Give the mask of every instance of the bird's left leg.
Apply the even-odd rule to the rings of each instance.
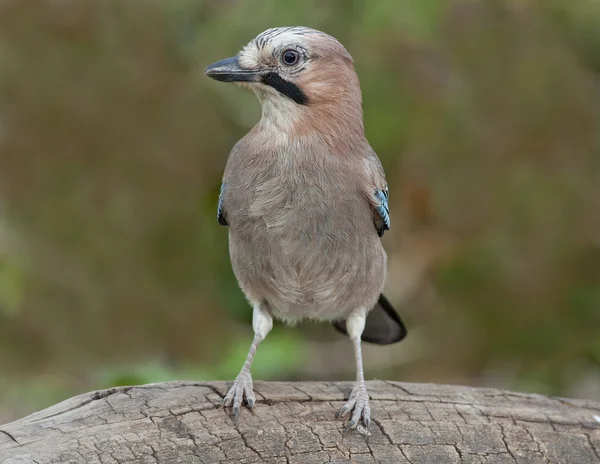
[[[271,315],[265,307],[260,303],[255,303],[253,311],[253,322],[254,338],[252,343],[246,360],[240,372],[223,400],[222,404],[226,407],[233,406],[234,418],[237,425],[240,407],[245,399],[248,406],[252,411],[255,401],[255,397],[253,391],[253,385],[250,368],[258,346],[261,342],[271,330],[273,326],[273,320]]]
[[[348,413],[351,413],[349,421],[346,426],[346,430],[358,428],[361,433],[368,434],[370,422],[370,413],[369,398],[364,379],[361,345],[361,336],[365,327],[366,315],[366,311],[363,307],[349,315],[346,324],[347,331],[354,347],[357,376],[355,384],[348,400],[338,413],[338,417],[342,417]]]

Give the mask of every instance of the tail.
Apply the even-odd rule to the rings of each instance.
[[[381,294],[377,303],[373,309],[367,314],[365,328],[361,337],[362,341],[375,344],[386,345],[399,342],[405,338],[407,334],[406,327],[391,304],[383,294]],[[334,328],[347,335],[345,320],[333,321]]]

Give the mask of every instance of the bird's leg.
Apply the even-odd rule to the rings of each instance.
[[[347,331],[353,344],[356,362],[357,378],[355,384],[348,400],[338,412],[338,417],[342,417],[348,413],[351,413],[349,421],[346,426],[346,430],[359,428],[357,429],[362,433],[367,435],[370,424],[370,413],[369,398],[364,379],[361,345],[361,336],[365,326],[366,312],[364,309],[359,309],[351,314],[346,322]]]
[[[234,418],[236,425],[238,420],[240,408],[245,398],[246,403],[251,410],[254,408],[255,398],[253,391],[253,385],[250,368],[258,346],[261,342],[271,330],[273,325],[273,320],[271,314],[259,303],[255,303],[253,311],[253,323],[254,337],[246,360],[240,372],[223,400],[223,405],[226,407],[232,406],[234,414]]]

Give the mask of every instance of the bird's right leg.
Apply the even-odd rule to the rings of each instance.
[[[346,431],[352,429],[357,429],[361,433],[369,436],[370,416],[370,411],[369,398],[364,379],[363,365],[361,345],[361,336],[364,330],[366,321],[366,312],[364,308],[360,308],[349,316],[346,322],[347,330],[354,347],[357,376],[355,384],[348,400],[338,412],[338,417],[342,417],[351,411],[351,417],[346,427]]]
[[[240,372],[223,400],[222,404],[226,407],[232,406],[236,424],[238,420],[240,407],[245,399],[247,405],[252,411],[255,401],[255,397],[253,391],[253,385],[250,368],[258,346],[261,342],[271,330],[273,325],[273,320],[271,315],[264,307],[261,303],[255,303],[253,310],[253,323],[254,337],[246,360]]]

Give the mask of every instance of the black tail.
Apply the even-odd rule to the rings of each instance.
[[[366,320],[365,328],[362,335],[361,340],[365,342],[382,345],[392,344],[399,342],[405,338],[407,334],[406,327],[391,304],[383,294],[381,294],[377,303],[373,309],[368,313]],[[334,328],[347,335],[345,320],[333,321]]]

